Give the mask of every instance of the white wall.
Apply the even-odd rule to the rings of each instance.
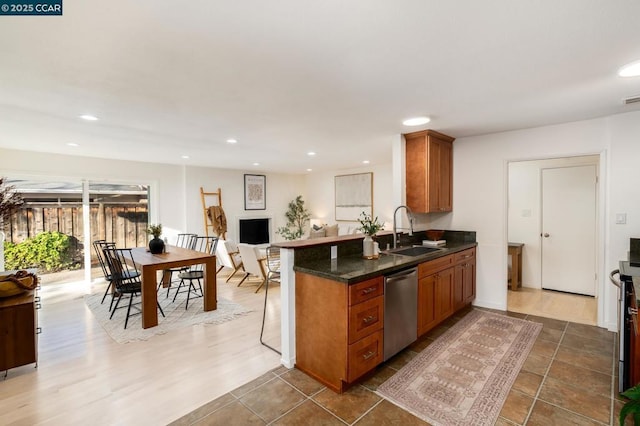
[[[391,162],[383,165],[375,165],[359,168],[306,174],[305,184],[305,205],[310,211],[313,219],[318,219],[323,223],[331,224],[336,223],[335,216],[335,188],[334,177],[340,175],[373,172],[373,216],[378,216],[380,221],[385,222],[385,229],[391,229],[393,211],[395,207],[393,203],[393,183]],[[340,225],[360,226],[358,222],[339,221]]]
[[[438,220],[440,225],[454,229],[476,230],[478,241],[478,286],[477,305],[506,309],[507,233],[507,165],[509,161],[599,154],[601,159],[600,168],[601,185],[600,196],[604,198],[600,216],[603,223],[599,245],[605,256],[599,260],[600,274],[599,325],[614,329],[616,321],[616,292],[614,287],[608,284],[607,271],[617,268],[619,260],[626,258],[629,237],[640,235],[640,209],[638,184],[640,180],[640,143],[640,112],[632,112],[609,117],[552,126],[457,139],[454,143],[454,212]],[[613,219],[618,212],[627,213],[627,225],[614,225]]]
[[[186,228],[188,232],[204,233],[204,219],[200,191],[201,186],[205,192],[212,192],[221,187],[223,206],[228,224],[227,238],[238,242],[238,218],[271,218],[270,241],[283,241],[282,236],[275,234],[275,229],[286,225],[285,213],[289,202],[299,195],[304,195],[305,191],[304,180],[298,175],[292,175],[269,173],[265,173],[266,187],[266,210],[244,210],[244,174],[264,174],[254,171],[230,170],[199,167],[187,167],[185,171],[185,208]],[[212,205],[216,203],[215,198],[206,197],[207,205]]]
[[[589,164],[598,164],[599,156],[582,156],[554,159],[510,162],[508,166],[508,242],[524,243],[522,258],[522,283],[523,287],[541,289],[541,242],[540,238],[541,228],[541,170],[545,168],[571,166]]]

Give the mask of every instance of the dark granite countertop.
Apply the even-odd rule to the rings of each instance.
[[[336,259],[305,259],[294,266],[294,271],[300,272],[348,284],[352,284],[379,276],[396,272],[400,270],[412,267],[424,262],[477,246],[476,242],[452,242],[443,247],[439,251],[420,256],[409,256],[394,254],[387,254],[381,253],[378,259],[367,260],[358,255],[340,256]]]

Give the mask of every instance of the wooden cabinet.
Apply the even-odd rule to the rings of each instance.
[[[405,134],[406,172],[406,204],[415,212],[445,212],[452,211],[453,186],[452,178],[453,168],[452,145],[454,138],[431,130]]]
[[[423,335],[449,316],[454,312],[454,271],[453,266],[454,255],[449,255],[419,265],[418,272],[418,336]]]
[[[418,303],[418,337],[431,330],[458,310],[470,304],[475,299],[476,277],[476,247],[419,264]]]
[[[351,384],[383,361],[384,287],[382,276],[355,284],[350,285],[311,275],[297,272],[296,280],[296,367],[318,380],[336,392],[342,392]]]
[[[34,291],[30,291],[20,295],[14,296],[0,300],[0,371],[36,362],[37,358],[36,319],[36,303]]]
[[[473,302],[475,298],[476,266],[476,249],[472,248],[455,254],[454,257],[455,268],[454,279],[454,309],[457,310]]]

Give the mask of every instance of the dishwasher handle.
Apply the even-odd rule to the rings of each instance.
[[[413,268],[403,270],[389,275],[385,275],[385,280],[393,279],[411,275],[413,274],[417,275],[417,268],[413,267]]]

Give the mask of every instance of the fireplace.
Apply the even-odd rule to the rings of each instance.
[[[270,243],[269,232],[269,218],[253,218],[249,219],[239,219],[239,243],[258,244]]]

